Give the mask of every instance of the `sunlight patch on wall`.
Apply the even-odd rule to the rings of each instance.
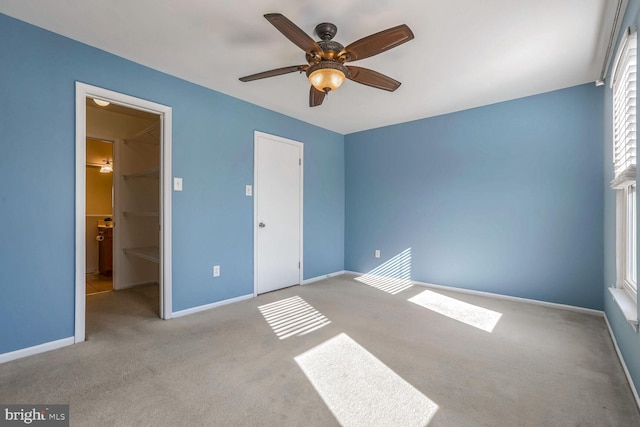
[[[328,319],[299,296],[295,296],[290,298],[285,299],[268,304],[260,306],[258,308],[275,333],[281,340],[296,335],[304,335],[331,323]]]
[[[429,290],[426,290],[407,300],[455,320],[459,321],[487,332],[491,333],[503,314],[485,308],[464,302]]]
[[[341,425],[348,426],[426,426],[438,410],[438,406],[347,335],[343,333],[294,358],[298,364]]]
[[[408,248],[371,271],[354,279],[360,282],[391,294],[396,294],[410,288],[413,284],[411,280],[411,248]]]

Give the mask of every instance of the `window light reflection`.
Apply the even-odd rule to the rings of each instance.
[[[331,323],[328,319],[299,296],[295,296],[290,298],[285,299],[268,304],[257,307],[280,340],[296,335],[304,335]]]
[[[411,248],[408,248],[371,271],[354,279],[360,282],[391,294],[396,294],[409,288],[413,285],[411,279]]]
[[[343,333],[296,357],[296,361],[314,387],[342,426],[426,426],[438,410],[438,406],[347,335]]]
[[[449,297],[429,290],[426,290],[407,300],[409,301],[455,320],[485,331],[491,333],[503,314],[494,311]]]

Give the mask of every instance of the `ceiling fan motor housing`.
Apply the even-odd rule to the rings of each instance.
[[[351,73],[349,69],[343,65],[337,62],[333,61],[320,61],[319,63],[309,66],[306,71],[306,75],[308,76],[315,71],[322,69],[335,69],[340,71],[347,77],[349,77]]]
[[[325,60],[338,60],[342,63],[346,59],[339,55],[344,52],[344,45],[332,40],[337,32],[337,27],[331,23],[322,23],[316,26],[315,31],[318,36],[321,40],[316,43],[321,48],[322,52],[319,52],[318,55],[307,54],[307,60],[311,65]]]
[[[335,41],[329,40],[321,40],[316,43],[321,48],[322,52],[314,52],[306,54],[306,59],[309,64],[314,64],[326,60],[340,61],[341,63],[345,62],[346,58],[343,45]]]

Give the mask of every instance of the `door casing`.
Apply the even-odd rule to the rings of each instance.
[[[134,109],[146,111],[160,116],[162,129],[160,171],[161,188],[160,201],[160,263],[160,318],[169,320],[172,316],[172,246],[171,239],[172,209],[171,198],[172,194],[171,179],[172,149],[172,108],[167,106],[77,81],[75,88],[76,100],[76,150],[75,211],[75,304],[74,343],[85,342],[86,291],[85,278],[86,271],[85,248],[86,179],[85,175],[86,159],[86,97],[97,98]]]

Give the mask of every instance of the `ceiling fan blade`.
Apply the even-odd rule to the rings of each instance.
[[[283,15],[278,13],[264,14],[264,17],[286,37],[295,44],[310,55],[312,52],[321,53],[322,50],[318,44],[308,35],[291,21]]]
[[[309,100],[309,107],[313,107],[321,105],[325,97],[326,93],[317,89],[312,85],[310,89]]]
[[[398,46],[413,39],[414,35],[411,30],[407,25],[403,24],[398,26],[379,32],[363,38],[352,43],[345,48],[347,55],[347,61],[353,61],[362,59],[373,56]]]
[[[300,65],[296,66],[292,66],[275,69],[251,75],[239,78],[239,81],[246,82],[260,79],[277,76],[297,71],[304,72],[308,67],[308,65]]]
[[[365,68],[353,66],[346,66],[351,72],[348,78],[353,81],[376,88],[394,92],[402,83],[398,81],[378,72]]]

